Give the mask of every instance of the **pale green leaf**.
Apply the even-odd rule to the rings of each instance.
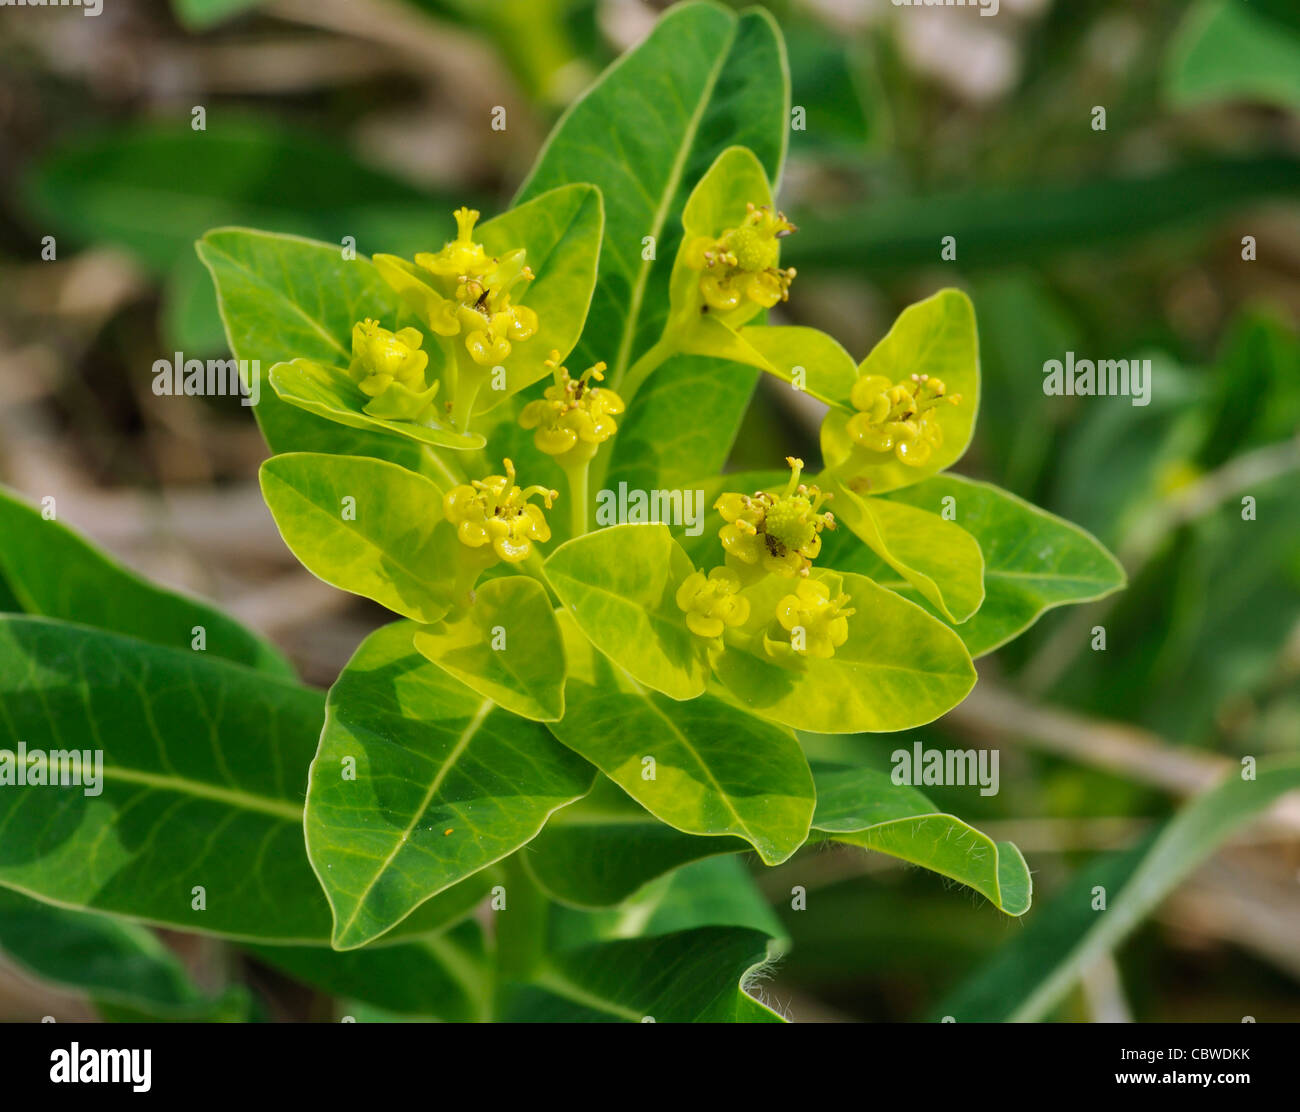
[[[442,517],[442,492],[430,480],[396,465],[370,458],[310,453],[291,453],[272,457],[263,463],[260,474],[263,495],[288,546],[310,572],[332,585],[373,600],[406,617],[428,623],[439,621],[458,598],[459,544],[454,527]]]
[[[967,295],[951,287],[905,309],[888,332],[859,366],[859,375],[880,375],[895,383],[905,382],[913,375],[925,375],[943,381],[948,399],[960,396],[960,404],[941,403],[935,411],[944,439],[922,466],[904,464],[891,452],[869,451],[856,443],[846,429],[854,410],[834,407],[824,420],[821,432],[822,453],[829,473],[859,494],[879,494],[918,482],[951,466],[965,453],[975,425],[980,399],[979,352],[974,311]]]
[[[639,683],[679,700],[691,699],[703,692],[708,672],[707,643],[689,630],[674,597],[678,587],[695,569],[664,524],[628,524],[602,529],[570,541],[556,549],[544,563],[545,576],[586,636]]]
[[[545,588],[535,580],[517,575],[484,581],[476,590],[473,605],[460,615],[414,633],[414,646],[421,654],[462,683],[515,714],[538,721],[555,721],[564,715],[565,658],[561,635]]]
[[[739,837],[752,844],[767,865],[786,860],[806,839],[814,802],[812,778],[793,732],[753,717],[710,694],[679,703],[646,689],[595,651],[566,612],[561,618],[569,666],[565,718],[550,726],[556,737],[593,764],[660,820],[687,834]]]
[[[816,733],[888,732],[911,728],[932,721],[962,701],[977,679],[969,656],[956,633],[913,603],[859,575],[815,569],[811,576],[848,595],[855,614],[848,619],[848,638],[828,660],[795,655],[788,648],[790,635],[775,620],[776,607],[784,596],[794,594],[795,581],[770,575],[742,592],[751,601],[751,620],[743,627],[725,632],[726,649],[713,660],[716,676],[748,711],[798,729]],[[768,650],[768,640],[786,645],[785,653],[774,657]]]

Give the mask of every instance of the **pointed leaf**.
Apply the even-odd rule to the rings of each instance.
[[[628,366],[660,337],[667,313],[670,266],[680,240],[680,213],[690,190],[725,145],[740,144],[756,152],[770,179],[778,178],[788,133],[788,76],[782,42],[770,15],[754,10],[737,16],[711,4],[681,4],[661,18],[645,41],[614,64],[560,119],[518,197],[522,201],[569,182],[591,182],[601,190],[606,206],[606,223],[597,290],[577,361],[588,364],[604,358],[611,368],[611,384],[616,390]],[[652,237],[654,255],[646,257],[646,236]],[[636,127],[626,127],[629,112],[636,114]]]
[[[751,716],[711,695],[677,703],[646,689],[595,651],[568,614],[560,615],[569,665],[565,718],[550,727],[558,739],[595,765],[657,818],[688,834],[743,837],[768,865],[786,860],[806,839],[814,801],[811,774],[793,732]]]
[[[58,521],[45,519],[41,513],[0,488],[0,575],[21,612],[80,623],[179,649],[190,650],[197,626],[204,630],[207,653],[286,677],[293,676],[292,667],[277,649],[217,610],[200,601],[154,585],[142,579]]]
[[[1010,842],[994,843],[990,838],[953,815],[940,812],[920,791],[894,783],[888,774],[861,768],[836,770],[820,768],[814,772],[819,802],[813,822],[814,830],[823,832],[827,838],[894,856],[973,888],[1009,916],[1020,916],[1029,909],[1033,882],[1020,851]]]
[[[354,949],[387,932],[432,896],[515,851],[536,835],[551,813],[590,790],[592,770],[553,740],[545,729],[502,710],[421,657],[412,647],[413,625],[398,622],[376,631],[362,644],[328,694],[325,728],[311,769],[306,818],[307,850],[335,914],[334,945],[339,949]]]
[[[933,512],[919,511],[906,503],[877,498],[861,498],[837,484],[833,506],[837,520],[855,534],[890,569],[905,580],[950,623],[959,624],[968,620],[980,607],[984,598],[984,563],[978,542],[963,528]]]
[[[993,485],[944,474],[888,496],[888,501],[941,513],[946,498],[952,498],[958,524],[977,539],[983,554],[985,598],[977,614],[955,629],[973,656],[985,655],[1023,632],[1050,608],[1100,599],[1126,586],[1125,573],[1113,556],[1088,532]],[[853,560],[846,566],[875,577],[869,556],[865,562]],[[902,584],[890,584],[909,596],[911,592]]]

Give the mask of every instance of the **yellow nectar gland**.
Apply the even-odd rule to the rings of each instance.
[[[543,398],[529,402],[520,413],[519,422],[524,429],[534,429],[534,443],[539,450],[556,458],[562,466],[587,462],[594,456],[600,445],[618,430],[613,416],[624,411],[624,401],[612,390],[591,383],[603,381],[606,364],[599,361],[575,380],[559,362],[559,351],[553,351],[546,363],[554,371],[554,384],[545,390]]]
[[[960,405],[961,395],[948,396],[943,381],[926,375],[913,374],[908,381],[894,384],[883,375],[864,375],[855,382],[849,399],[858,411],[848,422],[847,430],[856,443],[866,450],[883,453],[892,451],[899,461],[910,466],[923,466],[944,440],[937,409],[942,404]]]
[[[780,496],[761,491],[751,495],[725,493],[714,503],[726,523],[718,533],[727,555],[743,564],[785,576],[807,575],[811,562],[820,553],[822,529],[835,527],[833,514],[820,509],[832,496],[799,481],[803,460],[786,457],[793,472],[785,490]]]
[[[431,316],[430,327],[441,336],[464,335],[465,350],[476,364],[489,366],[501,363],[510,355],[513,343],[526,341],[536,334],[539,324],[537,314],[529,307],[511,303],[521,286],[535,277],[526,263],[526,251],[521,248],[499,257],[489,256],[483,246],[473,240],[473,229],[481,213],[464,207],[455,211],[459,235],[436,253],[419,253],[414,258],[415,264],[435,277],[450,295]]]
[[[377,321],[369,318],[355,324],[352,335],[352,358],[348,373],[371,400],[364,409],[373,416],[396,419],[415,419],[428,407],[440,384],[426,385],[427,352],[421,350],[423,336],[417,329],[408,327],[395,332],[381,327]]]
[[[727,567],[716,567],[707,574],[696,570],[682,582],[675,595],[677,605],[686,615],[686,622],[691,631],[701,637],[711,639],[721,636],[726,627],[739,627],[749,620],[750,608],[749,600],[738,595],[741,585],[738,575]]]
[[[551,532],[541,507],[527,501],[534,495],[540,495],[546,509],[550,509],[559,492],[540,486],[531,486],[521,490],[515,483],[516,473],[512,460],[504,459],[506,475],[496,475],[454,488],[444,496],[444,512],[447,519],[456,526],[458,540],[474,550],[489,545],[497,557],[510,563],[519,563],[530,555],[533,543],[550,540]]]
[[[784,630],[790,633],[790,645],[796,653],[819,659],[831,658],[848,637],[848,619],[856,611],[847,607],[850,597],[841,593],[833,598],[823,582],[806,578],[797,584],[794,594],[783,597],[777,604],[775,617]]]
[[[787,299],[789,287],[796,274],[795,268],[779,268],[779,240],[798,230],[782,213],[749,203],[744,221],[739,227],[728,229],[715,239],[707,236],[696,237],[688,246],[685,261],[694,270],[702,271],[699,287],[706,307],[719,313],[737,309],[747,300],[767,309]]]

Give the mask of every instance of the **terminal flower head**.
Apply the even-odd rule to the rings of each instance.
[[[526,341],[536,334],[540,323],[534,309],[514,302],[524,285],[535,276],[527,265],[525,248],[516,249],[494,257],[472,237],[480,212],[463,207],[454,213],[459,233],[439,251],[415,254],[414,263],[389,255],[378,255],[373,259],[380,274],[425,321],[430,329],[441,336],[462,336],[467,355],[476,364],[490,366],[502,363],[510,354],[514,343]]]
[[[444,496],[444,513],[449,522],[456,526],[458,539],[466,546],[476,549],[489,545],[497,557],[510,563],[518,563],[529,557],[533,542],[544,542],[550,539],[551,531],[541,507],[528,501],[535,495],[540,497],[546,509],[550,509],[559,492],[538,485],[522,489],[515,483],[516,473],[512,460],[504,459],[506,475],[496,475],[455,487]]]
[[[699,236],[689,244],[685,257],[686,265],[701,272],[699,288],[706,307],[724,313],[738,308],[747,301],[767,309],[788,298],[788,289],[797,272],[792,268],[779,268],[780,240],[798,229],[779,212],[749,203],[746,217],[738,227],[727,229],[719,237]]]
[[[613,390],[593,384],[603,381],[606,364],[599,361],[575,380],[559,362],[559,352],[554,350],[546,364],[554,371],[554,383],[545,390],[543,398],[529,402],[520,413],[519,422],[524,429],[534,429],[534,443],[540,451],[556,457],[562,465],[587,462],[594,456],[599,446],[618,430],[613,416],[624,411],[624,402]]]
[[[804,461],[787,456],[792,473],[786,489],[778,496],[760,490],[752,495],[725,492],[715,504],[725,522],[719,535],[727,555],[741,564],[786,576],[807,575],[811,562],[820,553],[822,529],[835,527],[833,514],[820,508],[832,496],[813,486],[799,482]]]
[[[750,601],[738,595],[741,585],[740,580],[735,572],[724,566],[713,568],[707,575],[701,571],[695,571],[682,582],[675,595],[677,605],[686,615],[686,622],[691,631],[702,637],[712,639],[720,636],[727,627],[741,626],[748,620],[750,613]]]
[[[943,442],[943,433],[938,418],[938,407],[943,404],[959,405],[961,395],[947,395],[943,381],[927,375],[913,374],[908,380],[895,384],[883,375],[865,375],[858,378],[851,391],[850,400],[857,412],[848,422],[847,430],[856,443],[865,449],[876,452],[891,452],[904,464],[921,467]]]
[[[848,639],[848,618],[856,612],[847,606],[850,597],[842,593],[834,596],[823,582],[811,579],[801,579],[796,586],[795,592],[782,598],[776,606],[776,618],[782,628],[791,634],[790,643],[795,652],[815,658],[828,659]]]
[[[395,332],[382,327],[376,320],[368,318],[355,324],[352,335],[352,359],[348,372],[371,401],[364,408],[370,415],[398,419],[414,419],[430,405],[439,383],[427,384],[425,374],[428,363],[428,353],[422,350],[423,335],[416,329],[407,327]]]

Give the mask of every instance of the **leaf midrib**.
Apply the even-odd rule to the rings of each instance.
[[[412,832],[421,819],[447,777],[495,706],[491,699],[484,699],[456,742],[432,780],[419,806],[413,810],[411,819],[401,836],[395,839],[392,849],[376,870],[364,891],[357,897],[352,914],[345,923],[339,925],[335,936],[340,939],[348,936],[365,906],[367,899],[380,879],[388,870],[403,847],[407,845]]]
[[[652,219],[652,225],[648,233],[658,242],[672,202],[677,194],[689,155],[693,150],[701,121],[711,100],[718,79],[735,43],[737,23],[733,23],[730,27],[724,49],[720,50],[695,109],[687,125],[687,129],[669,174],[669,179]],[[642,258],[632,292],[615,363],[612,385],[616,390],[627,370],[632,345],[638,328],[641,308],[653,263]]]

